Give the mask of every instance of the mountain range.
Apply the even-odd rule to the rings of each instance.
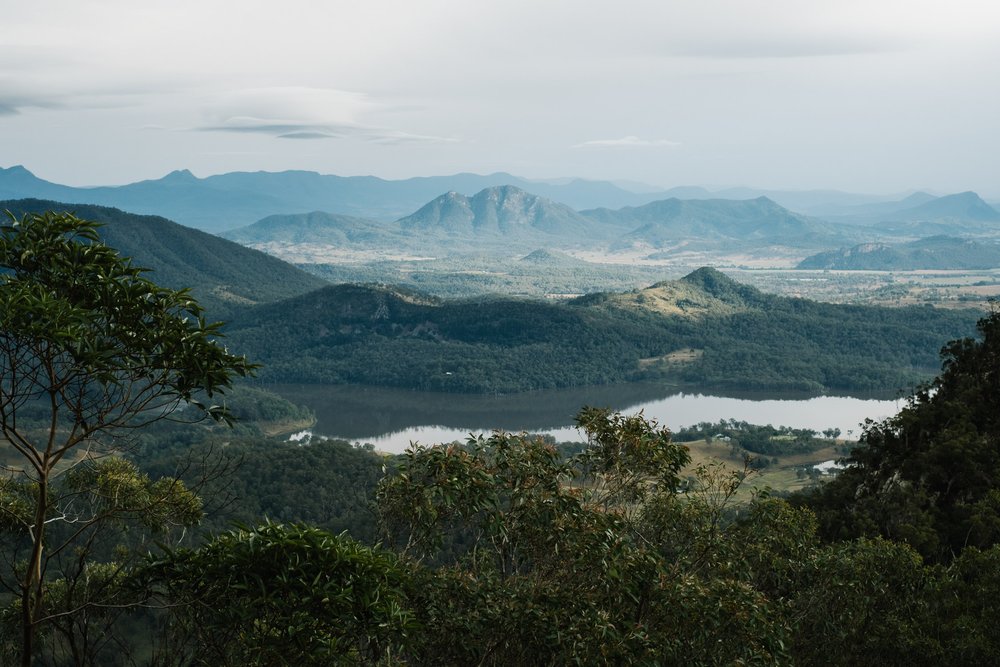
[[[683,200],[675,198],[657,201],[638,207],[626,207],[618,210],[600,209],[581,211],[582,215],[609,225],[629,229],[619,240],[617,246],[645,244],[660,248],[666,244],[693,240],[706,241],[736,241],[742,243],[779,243],[783,245],[820,245],[833,243],[852,234],[854,230],[838,229],[824,221],[807,217],[788,210],[766,197],[744,200],[711,199],[701,200]]]
[[[531,181],[502,172],[488,175],[464,174],[434,177],[419,177],[395,181],[369,176],[346,177],[303,171],[267,172],[234,172],[200,178],[185,170],[174,171],[162,178],[118,186],[74,187],[52,183],[39,178],[21,165],[0,170],[0,199],[37,198],[116,207],[138,213],[161,215],[185,225],[213,232],[218,232],[244,226],[271,215],[318,211],[381,220],[394,220],[412,213],[441,193],[452,191],[471,194],[492,186],[513,185],[576,208],[638,204],[654,200],[658,195],[631,192],[609,182],[574,179],[567,182],[551,183]]]
[[[830,220],[847,224],[876,225],[881,229],[916,229],[923,223],[939,224],[978,225],[1000,222],[1000,213],[973,191],[936,197],[925,192],[918,192],[900,200],[839,208],[827,212],[824,217]]]
[[[604,208],[579,211],[512,186],[489,187],[469,197],[453,191],[439,196],[410,215],[390,223],[318,213],[269,217],[245,228],[222,233],[225,238],[262,247],[272,243],[325,243],[331,245],[352,244],[356,248],[392,248],[414,252],[430,252],[445,246],[451,250],[518,249],[525,250],[537,247],[591,249],[605,245],[618,250],[635,247],[658,249],[672,244],[700,242],[708,246],[723,243],[740,246],[783,245],[817,248],[836,246],[862,238],[855,227],[835,225],[794,213],[763,197],[751,200],[680,200],[675,198],[616,210]]]
[[[850,193],[830,190],[791,191],[744,188],[708,189],[697,185],[637,192],[611,182],[579,179],[532,180],[501,172],[487,175],[467,174],[388,180],[370,176],[337,176],[305,171],[263,172],[233,172],[200,178],[185,170],[176,170],[161,178],[114,186],[74,187],[45,181],[21,165],[0,169],[0,199],[34,198],[66,202],[110,206],[137,213],[163,216],[179,223],[214,233],[246,226],[269,216],[317,211],[389,222],[410,215],[443,193],[454,192],[470,197],[489,187],[510,185],[576,210],[635,208],[662,199],[751,200],[764,196],[781,206],[816,218],[839,218],[837,222],[880,221],[895,218],[883,214],[932,202],[935,196],[918,192],[908,198]],[[933,219],[956,219],[955,210],[939,211],[925,211]]]

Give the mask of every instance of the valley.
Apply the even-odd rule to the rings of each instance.
[[[53,2],[5,3],[0,80],[0,667],[415,667],[1000,665],[1000,334],[1000,4],[984,2],[510,2]]]

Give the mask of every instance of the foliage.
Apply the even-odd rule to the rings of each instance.
[[[175,604],[175,630],[179,638],[173,650],[185,654],[184,665],[295,665],[370,664],[393,657],[415,627],[413,615],[406,607],[407,568],[388,552],[360,545],[351,539],[308,526],[266,523],[255,528],[241,528],[219,535],[197,550],[179,549],[152,560],[139,577],[153,587],[154,593]]]
[[[268,364],[263,376],[273,381],[337,384],[349,383],[451,392],[497,393],[653,379],[680,386],[811,391],[875,389],[895,391],[928,377],[941,340],[969,332],[975,315],[925,308],[882,308],[826,304],[766,295],[714,273],[710,279],[683,284],[684,293],[698,294],[709,305],[696,317],[665,313],[614,295],[595,294],[565,303],[497,297],[443,301],[384,286],[340,285],[247,311],[234,318],[228,330],[234,342]],[[689,360],[673,363],[669,354],[684,349],[700,351]]]
[[[671,441],[669,431],[640,417],[587,409],[578,416],[589,432],[588,447],[569,459],[550,442],[500,431],[462,446],[413,447],[385,477],[377,492],[384,536],[400,557],[299,525],[240,529],[214,539],[199,549],[174,551],[145,572],[164,603],[179,604],[173,626],[177,664],[273,664],[375,661],[443,665],[634,664],[991,664],[997,652],[990,623],[996,606],[1000,561],[995,550],[968,549],[949,566],[928,567],[913,547],[879,538],[820,544],[814,512],[762,494],[745,504],[735,500],[748,471],[711,463],[688,471],[685,448]],[[312,581],[322,572],[344,573],[331,553],[345,550],[383,564],[373,568],[357,567],[348,579],[322,579],[319,588],[353,601],[360,591],[381,590],[379,601],[392,601],[396,621],[353,615],[344,607],[321,607],[305,618],[296,614],[314,607]],[[324,486],[292,471],[339,465],[340,458],[305,458],[330,442],[297,448],[299,458],[274,443],[275,461],[288,460],[285,476],[313,489]],[[356,456],[382,462],[372,451],[352,449]]]
[[[147,428],[129,457],[152,475],[178,475],[193,484],[208,476],[212,481],[200,486],[206,502],[206,514],[197,531],[199,535],[209,535],[229,529],[234,522],[251,525],[265,518],[280,523],[304,523],[338,534],[345,532],[355,539],[367,544],[373,544],[377,537],[375,514],[372,507],[376,486],[393,460],[367,449],[356,447],[347,442],[314,438],[304,444],[277,441],[257,435],[207,434],[202,429],[184,428]]]
[[[563,461],[552,444],[496,431],[490,438],[470,441],[468,447],[416,447],[408,451],[396,474],[386,478],[378,491],[379,506],[388,536],[402,546],[402,553],[441,564],[423,572],[414,605],[423,629],[409,648],[415,663],[520,665],[537,664],[713,664],[735,661],[770,663],[783,659],[786,627],[759,592],[743,581],[686,565],[673,549],[685,512],[695,513],[682,556],[697,560],[696,552],[713,548],[711,531],[702,530],[719,518],[701,518],[706,507],[676,500],[686,450],[670,442],[669,432],[642,418],[588,409],[577,418],[590,437],[590,448],[570,461]],[[662,511],[654,515],[642,509],[656,502]],[[454,642],[456,631],[464,641]]]
[[[996,619],[1000,613],[1000,547],[994,546],[984,551],[973,547],[967,549],[946,569],[940,571],[930,598],[933,613],[932,636],[938,638],[940,645],[947,648],[947,658],[957,664],[994,664],[1000,652],[1000,636],[996,631]]]
[[[921,557],[905,544],[877,540],[861,540],[832,545],[820,551],[808,563],[808,570],[792,604],[796,622],[795,660],[802,664],[905,664],[922,663],[926,651],[935,651],[936,647],[922,633],[924,587],[926,578]]]
[[[731,419],[720,421],[716,423],[704,422],[677,431],[675,437],[683,441],[698,439],[714,440],[721,436],[727,440],[733,448],[740,448],[748,452],[765,456],[781,456],[812,452],[830,445],[829,441],[818,438],[816,432],[811,429],[798,429],[786,426],[756,425]],[[823,434],[829,438],[839,436],[839,429],[828,429]]]
[[[961,339],[943,348],[943,371],[932,383],[919,389],[900,413],[880,423],[868,422],[860,443],[848,460],[852,465],[835,480],[802,501],[815,507],[822,520],[822,533],[829,539],[866,535],[906,541],[932,561],[948,562],[968,546],[986,548],[1000,541],[1000,347],[1000,313],[995,312],[979,322],[981,340]]]
[[[124,497],[144,486],[132,472],[84,465],[57,484],[61,470],[113,450],[115,438],[123,431],[173,416],[177,407],[190,403],[212,418],[227,419],[225,408],[201,405],[195,397],[202,393],[210,397],[230,387],[233,376],[250,374],[254,367],[242,357],[234,356],[217,342],[220,325],[205,323],[200,308],[187,291],[163,288],[142,276],[143,271],[98,240],[97,225],[68,214],[28,214],[0,227],[0,427],[6,444],[17,454],[16,474],[23,484],[19,498],[29,513],[10,519],[30,546],[24,562],[13,564],[7,584],[19,599],[21,618],[21,663],[27,665],[32,660],[34,636],[48,619],[45,578],[49,563],[87,529],[108,515],[98,510],[80,526],[69,528],[69,538],[54,550],[48,544],[49,534],[58,535],[53,523],[73,523],[74,499],[91,488],[103,499],[111,487]],[[116,519],[131,511],[112,503]],[[139,487],[118,487],[133,480]]]
[[[173,533],[193,526],[202,519],[202,502],[181,481],[166,477],[153,480],[124,458],[106,457],[82,461],[53,480],[49,487],[49,507],[57,508],[60,514],[50,517],[46,532],[45,577],[40,586],[33,624],[37,628],[39,643],[34,664],[57,662],[60,655],[75,665],[112,664],[112,660],[130,641],[120,633],[119,619],[127,609],[144,602],[144,597],[128,585],[129,574],[136,559],[144,554],[151,538],[167,539]],[[0,513],[3,517],[3,533],[0,537],[5,570],[2,580],[7,590],[15,590],[26,574],[28,560],[34,545],[25,527],[31,525],[38,484],[14,476],[0,483]],[[22,649],[23,596],[6,597],[6,607],[0,615],[0,651],[11,664],[17,661]]]
[[[310,409],[294,404],[270,391],[243,383],[235,385],[227,394],[224,403],[226,408],[239,424],[252,425],[252,429],[257,433],[269,429],[280,430],[281,427],[310,425],[315,422],[316,416]]]
[[[0,211],[9,210],[19,217],[25,214],[43,214],[47,211],[72,211],[77,217],[101,223],[98,233],[102,242],[147,268],[155,275],[158,284],[176,289],[188,288],[211,318],[228,318],[249,305],[272,302],[323,287],[324,281],[264,253],[246,248],[211,234],[177,224],[162,217],[130,213],[114,208],[84,204],[67,204],[35,199],[0,201]]]

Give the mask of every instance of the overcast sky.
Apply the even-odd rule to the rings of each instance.
[[[271,1],[0,0],[0,166],[24,165],[44,179],[76,185],[125,183],[187,167],[200,177],[228,171],[304,169],[344,175],[371,174],[389,178],[455,173],[507,171],[530,178],[579,177],[639,181],[665,187],[696,184],[891,192],[928,187],[941,193],[969,190],[1000,198],[1000,4],[992,0],[655,0],[645,1],[457,0]]]

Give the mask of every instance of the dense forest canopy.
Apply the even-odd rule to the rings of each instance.
[[[746,389],[787,389],[812,392],[835,390],[896,390],[908,388],[932,375],[941,341],[971,333],[977,314],[922,307],[890,308],[836,305],[769,295],[738,283],[713,269],[701,269],[682,279],[623,294],[597,293],[565,303],[496,297],[444,301],[411,290],[373,285],[339,285],[243,312],[226,327],[231,342],[265,364],[261,377],[275,382],[352,383],[451,392],[497,393],[653,379],[682,387]],[[677,351],[695,351],[679,359]]]

